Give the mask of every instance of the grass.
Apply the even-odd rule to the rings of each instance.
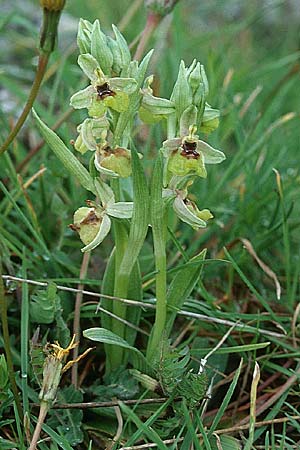
[[[164,20],[148,46],[157,50],[150,70],[156,75],[155,88],[161,96],[170,94],[181,58],[188,63],[197,57],[205,66],[210,84],[209,104],[221,109],[220,128],[209,137],[209,142],[226,153],[227,160],[219,167],[209,167],[209,178],[195,183],[194,192],[200,208],[209,207],[215,218],[205,230],[195,232],[188,226],[170,221],[167,239],[167,279],[169,285],[184,266],[194,256],[206,247],[207,259],[202,266],[202,274],[177,317],[170,337],[178,352],[190,347],[193,368],[197,371],[201,360],[217,345],[232,324],[237,324],[222,346],[209,357],[206,366],[210,395],[191,413],[189,406],[169,397],[163,404],[139,404],[139,398],[168,397],[142,389],[129,371],[113,380],[104,377],[104,348],[99,344],[78,366],[78,381],[83,399],[75,401],[78,391],[69,389],[71,376],[68,371],[62,379],[61,393],[64,403],[118,401],[116,406],[85,408],[71,420],[68,411],[53,409],[45,423],[41,450],[75,448],[80,450],[102,448],[150,448],[150,442],[160,449],[298,449],[300,440],[299,419],[299,276],[300,272],[299,207],[300,180],[299,167],[299,108],[298,93],[299,65],[298,26],[296,18],[287,14],[284,1],[262,2],[231,2],[187,0],[178,4],[172,17]],[[76,293],[58,288],[59,306],[51,323],[41,324],[39,340],[31,342],[39,324],[32,314],[32,296],[42,297],[45,287],[16,281],[13,277],[37,281],[53,281],[60,286],[75,288],[81,283],[87,291],[99,293],[105,268],[113,243],[109,237],[92,253],[86,278],[80,281],[82,262],[81,243],[68,226],[76,209],[84,204],[87,195],[73,179],[69,178],[49,147],[43,143],[30,116],[19,136],[1,158],[0,239],[2,271],[13,279],[4,281],[8,317],[9,341],[25,427],[20,419],[12,392],[14,388],[0,370],[0,449],[27,448],[26,434],[32,434],[38,411],[38,374],[34,374],[32,350],[60,337],[67,343],[73,326]],[[85,118],[81,112],[69,110],[69,96],[85,85],[76,61],[78,55],[75,38],[79,16],[92,20],[99,17],[103,28],[108,30],[112,22],[126,25],[122,31],[130,43],[143,28],[146,16],[142,2],[132,2],[138,7],[131,18],[131,1],[80,2],[68,1],[59,30],[59,46],[51,57],[34,109],[50,127],[58,122],[57,132],[66,143],[76,137],[76,125]],[[41,13],[34,2],[27,0],[25,9],[21,2],[5,5],[0,22],[0,39],[4,63],[0,72],[1,95],[0,142],[4,142],[26,100],[34,74]],[[150,235],[140,254],[139,261],[144,290],[140,327],[149,335],[154,319],[153,307],[155,266]],[[136,148],[143,153],[147,176],[151,171],[151,159],[167,136],[162,126],[144,127],[136,130]],[[96,309],[99,299],[96,295],[83,295],[81,309],[81,329],[98,327],[100,322]],[[147,344],[145,334],[138,332],[136,348],[144,353]],[[260,367],[260,382],[252,392],[255,360]],[[265,265],[263,270],[241,239],[247,239],[258,257]],[[268,270],[274,271],[282,290],[281,298],[277,300],[275,283]],[[81,336],[80,354],[91,344]],[[256,414],[250,407],[250,393],[256,397]],[[0,348],[4,352],[4,326],[2,322]],[[130,399],[136,400],[135,404],[125,404]]]

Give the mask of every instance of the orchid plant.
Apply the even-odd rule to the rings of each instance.
[[[104,33],[98,20],[93,23],[80,19],[77,40],[80,54],[77,62],[89,81],[89,85],[72,96],[70,102],[73,108],[86,110],[86,118],[77,126],[78,135],[73,142],[72,151],[34,113],[42,135],[65,166],[94,197],[74,212],[72,228],[84,244],[82,252],[94,251],[112,230],[115,245],[108,263],[102,284],[102,293],[124,298],[142,300],[142,288],[138,257],[150,225],[152,231],[156,272],[156,316],[147,347],[145,360],[149,366],[153,366],[164,337],[168,337],[174,318],[170,320],[170,307],[174,311],[179,309],[184,299],[171,298],[167,289],[166,250],[168,210],[172,210],[179,219],[195,229],[204,228],[213,216],[208,209],[200,209],[189,197],[191,186],[198,177],[206,178],[209,164],[220,164],[226,158],[222,151],[215,149],[202,138],[215,130],[219,123],[219,111],[211,107],[208,102],[209,86],[203,65],[194,60],[190,66],[180,63],[177,79],[169,99],[155,96],[152,89],[153,75],[146,76],[151,50],[140,63],[132,58],[126,41],[117,28],[113,26],[114,38]],[[87,329],[83,335],[102,341],[105,342],[107,373],[128,362],[128,349],[133,347],[136,332],[126,327],[126,321],[138,326],[140,318],[140,308],[129,309],[122,303],[103,300],[102,306],[113,313],[113,318],[102,313],[101,326],[96,334]],[[133,128],[142,122],[147,124],[166,123],[167,138],[157,150],[157,157],[149,184],[143,168],[143,150],[139,147],[137,152],[133,144]],[[124,180],[132,184],[132,201],[125,201]],[[89,170],[76,158],[76,153],[90,155]],[[116,339],[108,341],[107,332]]]

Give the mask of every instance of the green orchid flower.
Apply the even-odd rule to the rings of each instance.
[[[96,203],[91,201],[87,201],[87,207],[81,207],[74,212],[73,222],[70,226],[70,228],[79,233],[80,238],[85,245],[80,251],[85,252],[90,251],[94,249],[103,241],[110,231],[111,225],[111,221],[110,217],[120,218],[124,218],[128,219],[132,217],[133,209],[133,202],[115,202],[115,198],[111,188],[99,179],[95,179],[95,185],[101,204]]]
[[[205,228],[207,225],[207,221],[214,217],[208,209],[199,210],[196,204],[187,198],[188,193],[186,189],[181,190],[163,189],[163,196],[165,200],[173,202],[173,208],[176,214],[180,220],[190,225],[195,229],[201,228]]]
[[[74,144],[74,148],[82,154],[86,153],[88,151],[96,151],[98,147],[99,141],[105,139],[109,125],[108,119],[104,116],[99,118],[88,118],[76,128],[79,134]]]
[[[171,176],[185,176],[189,174],[193,174],[206,179],[207,174],[205,164],[217,164],[222,162],[226,158],[223,152],[215,149],[205,142],[199,139],[198,135],[195,134],[196,130],[196,126],[189,126],[189,135],[187,136],[167,140],[163,144],[163,154],[167,160],[166,169],[166,182],[169,183]]]
[[[108,108],[110,108],[120,113],[125,111],[128,109],[129,101],[129,95],[133,93],[137,88],[137,82],[132,78],[122,78],[118,77],[110,78],[105,75],[101,69],[96,59],[91,55],[87,53],[79,56],[78,63],[81,68],[90,80],[91,84],[84,89],[74,94],[70,99],[70,103],[73,108],[78,109],[87,108],[90,116],[96,118],[102,117],[106,112]]]

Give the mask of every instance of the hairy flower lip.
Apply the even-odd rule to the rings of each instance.
[[[108,83],[106,82],[102,85],[97,85],[96,88],[98,95],[99,99],[102,100],[109,96],[114,96],[117,94],[112,90],[111,90]]]

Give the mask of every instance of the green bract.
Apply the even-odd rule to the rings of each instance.
[[[129,94],[133,93],[137,87],[137,82],[132,78],[118,78],[120,77],[111,78],[107,77],[103,72],[95,58],[89,54],[84,54],[79,56],[78,63],[91,82],[91,85],[73,95],[70,100],[70,105],[77,109],[87,108],[90,116],[95,118],[103,116],[108,108],[110,108],[118,112],[123,112],[128,109],[129,101]]]

